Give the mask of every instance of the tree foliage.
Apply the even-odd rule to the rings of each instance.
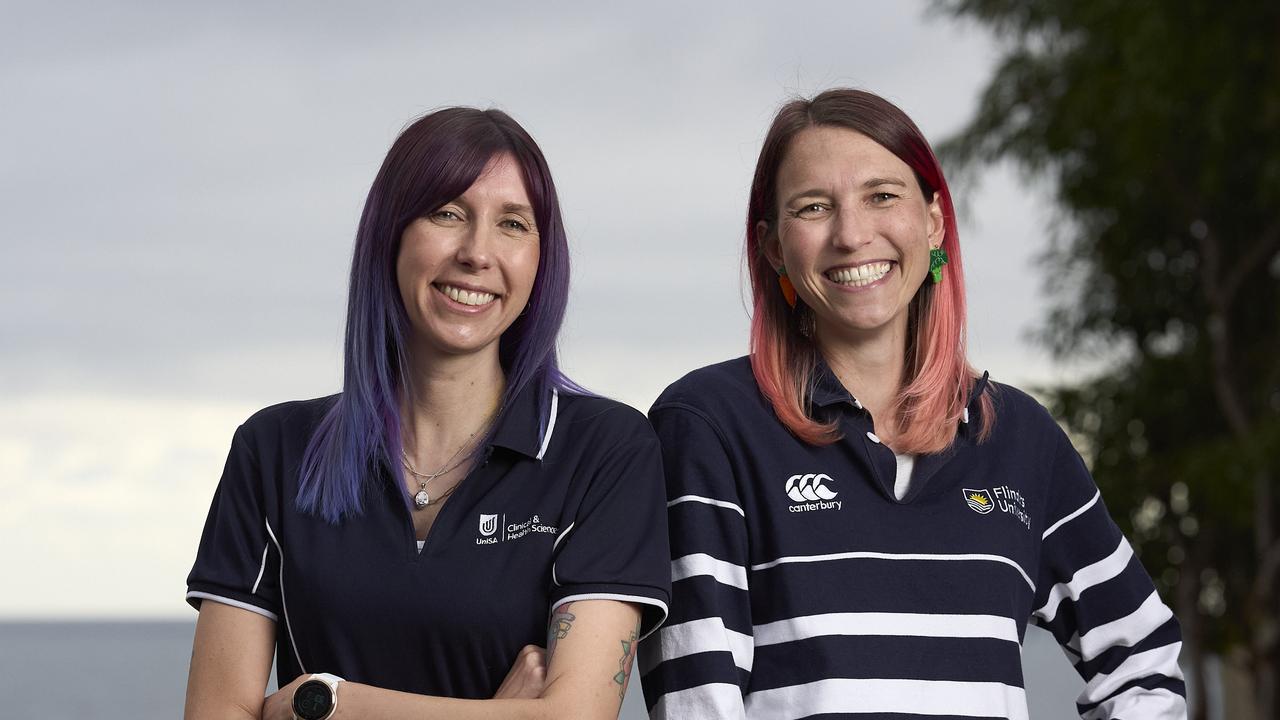
[[[1280,444],[1280,2],[1140,2],[1117,0],[946,0],[936,3],[945,13],[989,27],[1003,44],[1003,54],[967,126],[940,147],[945,164],[963,176],[1000,160],[1012,160],[1029,175],[1047,179],[1062,212],[1042,262],[1053,302],[1038,335],[1059,358],[1119,357],[1104,373],[1072,386],[1047,389],[1054,411],[1079,439],[1109,506],[1182,622],[1196,663],[1202,650],[1243,650],[1253,667],[1262,717],[1276,713],[1279,549],[1275,481]]]

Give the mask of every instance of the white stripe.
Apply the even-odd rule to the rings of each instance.
[[[203,592],[195,591],[191,591],[186,594],[187,600],[194,599],[209,600],[246,610],[266,617],[273,621],[278,621],[278,616],[267,610],[251,604],[225,597]]]
[[[1142,718],[1146,720],[1186,720],[1188,713],[1185,698],[1165,688],[1157,688],[1149,690],[1139,687],[1133,687],[1082,715],[1083,720],[1105,720],[1109,718],[1124,717]]]
[[[686,502],[696,502],[733,510],[745,518],[745,514],[741,507],[734,503],[696,495],[684,495],[668,502],[667,507],[671,507],[678,504]]]
[[[730,652],[736,666],[748,672],[752,670],[754,650],[752,636],[727,629],[721,617],[716,616],[664,627],[658,634],[660,652],[642,654],[640,671],[642,676],[662,662],[706,652]]]
[[[1124,617],[1095,627],[1080,636],[1079,641],[1082,658],[1086,661],[1091,661],[1109,648],[1116,646],[1133,646],[1156,630],[1172,617],[1172,612],[1161,600],[1157,592],[1153,591],[1136,611]]]
[[[1019,644],[1017,625],[1013,619],[994,615],[988,615],[864,612],[860,613],[831,613],[796,617],[755,626],[753,632],[756,646],[763,646],[825,636],[900,636],[966,638],[990,638]]]
[[[672,561],[672,583],[693,576],[708,575],[714,577],[718,582],[736,587],[744,590],[748,589],[747,574],[746,569],[742,566],[717,559],[707,554],[698,553],[684,556]]]
[[[577,521],[570,523],[557,537],[553,544],[553,553],[560,543],[569,533],[573,528]]]
[[[1125,684],[1134,680],[1155,675],[1178,679],[1182,679],[1182,672],[1177,663],[1182,643],[1174,642],[1169,645],[1132,655],[1127,658],[1109,674],[1100,673],[1087,682],[1078,702],[1086,704],[1097,702],[1107,697]],[[1145,718],[1146,714],[1139,714]]]
[[[687,720],[691,718],[715,718],[719,720],[740,720],[745,717],[741,692],[737,684],[719,683],[710,683],[662,695],[649,713],[650,720]]]
[[[662,611],[662,617],[637,639],[643,640],[659,628],[668,616],[668,606],[660,600],[644,596],[623,594],[605,593],[585,593],[567,596],[555,603],[555,609],[572,602],[591,600],[608,600],[640,604],[656,607]]]
[[[752,692],[746,698],[747,717],[760,719],[797,718],[825,714],[895,713],[925,715],[949,715],[1008,718],[1012,720],[1026,720],[1028,716],[1024,689],[1018,687],[992,682],[931,681],[900,679],[828,679],[808,683]]]
[[[1069,597],[1075,602],[1085,590],[1117,577],[1122,573],[1128,565],[1133,555],[1132,549],[1128,542],[1122,539],[1116,549],[1105,558],[1077,570],[1067,582],[1054,585],[1051,589],[1043,606],[1033,613],[1048,622],[1052,621],[1056,615],[1062,601]]]
[[[573,528],[577,521],[570,523],[557,537],[553,544],[553,553],[560,543],[569,533]],[[557,587],[561,586],[557,578],[555,561],[553,561],[552,570],[552,576],[553,584]]]
[[[540,449],[536,457],[537,460],[542,460],[548,448],[554,429],[558,411],[558,391],[554,387],[551,392],[553,392],[547,426],[542,441]]]
[[[751,566],[753,571],[766,570],[782,564],[808,562],[818,562],[849,559],[872,559],[922,561],[988,561],[1001,563],[1016,569],[1034,592],[1035,587],[1034,582],[1018,563],[1006,557],[990,554],[905,554],[874,552],[846,552],[809,556],[789,556]]]
[[[1081,515],[1100,500],[1100,491],[1096,491],[1094,496],[1087,502],[1079,508],[1056,522],[1045,531],[1042,535],[1042,540],[1046,539],[1061,526]]]
[[[251,593],[256,595],[259,586],[265,571],[265,567],[267,558],[267,554],[270,546],[269,542],[265,543],[259,572],[252,588]]]
[[[288,618],[287,605],[285,598],[285,591],[283,579],[284,558],[281,546],[268,521],[264,517],[264,523],[270,538],[275,544],[280,557],[279,580],[279,590],[282,610],[286,627],[300,672],[304,674],[307,672],[301,660],[300,653],[292,632],[292,625]]]

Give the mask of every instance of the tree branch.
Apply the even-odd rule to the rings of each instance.
[[[1246,278],[1261,264],[1280,251],[1280,220],[1277,220],[1263,232],[1256,244],[1246,250],[1241,256],[1239,261],[1231,270],[1222,283],[1220,292],[1228,305],[1234,300],[1235,295]]]

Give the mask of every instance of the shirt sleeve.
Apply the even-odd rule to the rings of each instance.
[[[720,435],[705,415],[691,407],[666,405],[650,413],[662,447],[667,487],[671,550],[672,604],[670,620],[653,641],[640,645],[641,679],[651,718],[745,718],[744,699],[753,662],[753,641],[748,585],[748,539],[745,515],[732,467]]]
[[[187,579],[187,601],[198,610],[204,600],[211,600],[247,610],[277,621],[280,604],[279,593],[280,553],[265,507],[265,490],[259,464],[245,427],[241,426],[235,433],[225,466],[208,514],[194,565]]]
[[[1177,662],[1182,643],[1179,625],[1170,608],[1162,602],[1148,574],[1108,512],[1083,461],[1061,429],[1056,429],[1056,448],[1046,517],[1050,523],[1043,535],[1033,621],[1053,634],[1083,679],[1086,687],[1076,702],[1082,718],[1093,720],[1140,717],[1155,720],[1170,720],[1186,718],[1185,685]]]
[[[572,601],[603,599],[635,603],[642,606],[641,639],[656,629],[667,617],[670,582],[667,569],[669,555],[665,520],[661,461],[657,442],[642,416],[636,415],[643,432],[601,452],[601,459],[589,473],[588,482],[569,524],[560,530],[553,549],[552,581],[550,610]]]

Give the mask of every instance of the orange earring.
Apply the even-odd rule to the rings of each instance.
[[[787,276],[785,266],[780,266],[777,271],[779,276],[778,280],[781,291],[787,304],[793,309],[797,306],[797,298],[796,291],[793,284]]]

